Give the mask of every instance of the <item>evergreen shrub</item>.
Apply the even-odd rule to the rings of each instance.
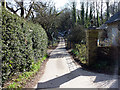
[[[13,14],[4,9],[2,11],[2,35],[1,39],[2,43],[2,51],[1,49],[2,57],[2,78],[3,84],[7,79],[8,81],[11,77],[12,76],[20,72],[30,71],[32,67],[33,64],[36,63],[36,60],[39,60],[46,54],[47,46],[48,39],[45,31],[41,26],[37,24],[33,24],[33,23],[29,21],[29,22],[20,17]]]

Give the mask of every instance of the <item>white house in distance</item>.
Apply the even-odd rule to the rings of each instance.
[[[112,46],[110,45],[115,46],[120,46],[120,11],[118,12],[112,16],[109,20],[104,23],[106,24],[104,24],[97,29],[103,30],[105,30],[103,31],[107,33],[104,33],[105,38],[104,39],[101,43],[103,46],[110,46],[108,45]]]

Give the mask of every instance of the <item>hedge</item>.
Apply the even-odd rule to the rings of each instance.
[[[10,13],[10,12],[4,9],[2,11],[2,78],[3,84],[7,79],[8,81],[11,77],[12,76],[19,73],[20,72],[30,71],[32,67],[32,65],[42,58],[46,53],[47,48],[47,44],[48,40],[47,35],[45,31],[41,26],[37,24],[33,24],[32,22],[24,20],[24,19],[20,17]]]
[[[0,85],[2,85],[2,70],[1,72],[2,65],[1,61],[2,55],[1,50],[2,46],[1,35],[2,27],[1,29],[2,23],[2,11],[0,6]]]

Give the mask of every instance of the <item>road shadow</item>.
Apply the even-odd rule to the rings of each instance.
[[[110,76],[107,78],[108,77],[102,74],[99,74],[86,71],[85,71],[80,68],[77,69],[71,72],[56,78],[50,80],[45,82],[42,82],[38,83],[37,88],[42,89],[55,88],[59,88],[60,86],[61,85],[77,77],[82,76],[95,76],[95,80],[93,81],[94,83],[103,81],[112,80],[112,75],[110,79]]]
[[[108,80],[109,81],[115,79],[117,79],[112,76],[114,75],[109,75],[96,73],[87,71],[86,70],[85,71],[82,67],[77,69],[73,71],[71,71],[71,72],[55,78],[47,81],[45,82],[39,82],[37,86],[37,89],[46,89],[55,88],[59,88],[60,86],[61,85],[77,77],[82,76],[92,76],[96,79],[91,80],[95,83],[102,82],[103,81],[107,81]],[[57,46],[57,49],[54,51],[53,52],[50,56],[50,58],[62,58],[66,56],[68,56],[68,54],[61,53],[63,52],[65,48],[63,46],[65,45],[60,45],[59,49]]]
[[[67,54],[61,53],[54,53],[56,54],[52,54],[50,57],[50,59],[55,58],[63,58],[67,56]]]

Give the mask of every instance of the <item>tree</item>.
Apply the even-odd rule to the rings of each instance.
[[[6,7],[6,0],[3,0],[2,3],[2,5],[5,9]]]
[[[89,14],[90,20],[93,19],[93,14],[92,9],[93,11],[92,4],[91,2],[90,7],[90,16]]]
[[[101,24],[103,24],[103,0],[101,0]]]
[[[108,20],[110,16],[109,13],[109,0],[106,2],[107,10],[107,15],[106,20]]]
[[[21,17],[24,17],[24,8],[23,5],[24,7],[23,0],[21,0],[20,4],[21,10]]]
[[[81,21],[82,23],[80,24],[84,25],[84,2],[82,2],[81,9]]]
[[[118,4],[118,11],[120,11],[120,1]]]
[[[96,1],[96,6],[97,18],[97,27],[99,27],[100,23],[99,12],[98,5]]]
[[[88,15],[88,1],[86,7],[86,11],[85,16],[86,14],[85,19],[85,25],[86,23],[85,27],[88,28],[88,18],[89,20]]]
[[[92,5],[92,10],[94,23],[96,26],[96,17],[95,6],[95,2],[93,2]]]
[[[56,21],[57,25],[57,29],[61,31],[66,31],[70,29],[71,27],[72,22],[71,17],[71,13],[70,9],[66,8],[62,11],[64,12],[62,13],[58,16]]]
[[[77,10],[77,23],[80,24],[81,24],[80,12],[80,10]]]
[[[73,27],[77,24],[76,11],[76,3],[74,2],[72,2],[72,21]]]
[[[17,13],[20,9],[21,13],[20,14],[21,17],[28,19],[29,16],[33,13],[32,8],[33,8],[34,2],[33,0],[29,1],[29,4],[26,5],[29,6],[28,8],[29,8],[29,10],[27,10],[27,8],[25,8],[26,6],[24,5],[25,4],[25,0],[20,0],[19,2],[18,0],[14,0],[15,1],[15,4],[10,3],[9,1],[8,2],[6,2],[6,8],[11,11],[13,13],[18,15],[18,13]],[[13,8],[14,6],[15,8]],[[26,15],[26,16],[25,16]],[[24,16],[25,16],[25,17]]]
[[[88,3],[87,1],[86,12],[86,22],[88,19]]]
[[[56,23],[56,21],[57,17],[64,11],[57,12],[53,3],[51,2],[39,2],[41,1],[35,3],[33,8],[35,13],[36,13],[36,17],[33,19],[34,23],[38,23],[46,30],[48,37],[49,40],[52,40],[53,39],[51,35],[53,35],[51,34],[56,32],[56,27],[57,27],[55,23]]]
[[[109,12],[112,16],[113,15],[120,10],[117,8],[120,6],[118,5],[119,3],[114,1],[114,3],[109,6]]]

